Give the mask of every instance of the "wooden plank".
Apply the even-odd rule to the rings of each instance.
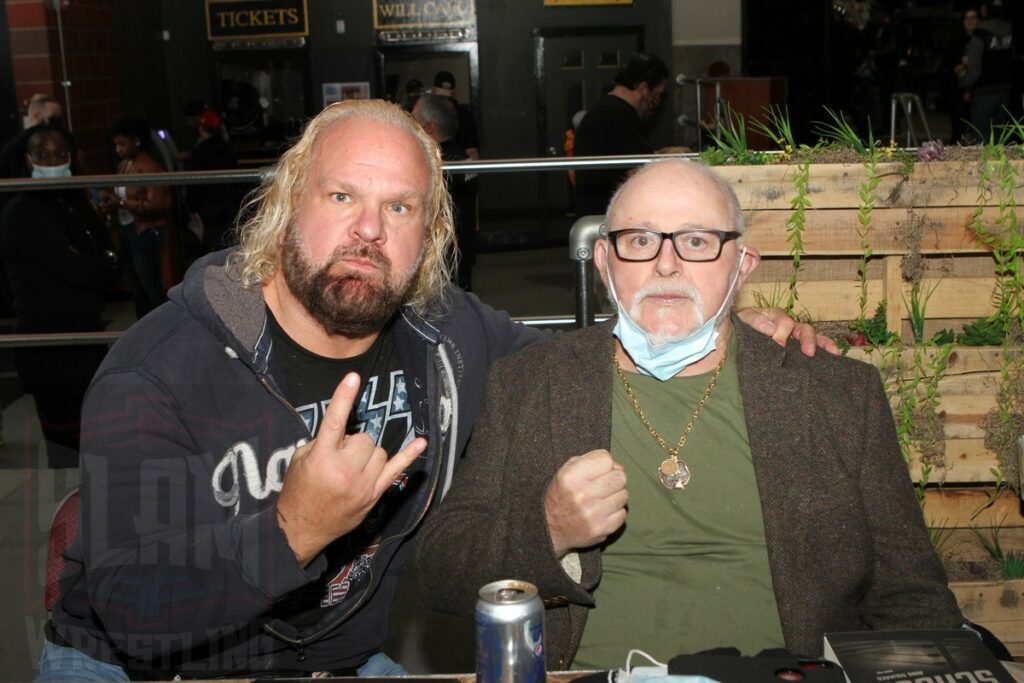
[[[978,438],[949,439],[945,440],[945,466],[941,468],[934,468],[929,477],[929,484],[952,486],[968,484],[987,484],[994,483],[995,477],[992,473],[992,468],[999,468],[998,456],[985,448],[984,437]],[[911,479],[916,482],[920,480],[921,463],[919,454],[912,448],[909,470]]]
[[[993,533],[999,533],[997,537],[1004,553],[1024,553],[1024,526],[1008,527],[1000,527],[998,532],[994,532],[993,528],[975,525],[971,527],[949,529],[946,536],[943,556],[947,555],[952,559],[963,561],[983,561],[991,558],[990,553],[982,547],[974,532],[980,533],[984,539],[989,540]]]
[[[983,507],[989,496],[985,491],[948,489],[942,490],[930,489],[926,491],[923,511],[926,523],[931,528],[966,528],[972,526],[982,528],[1000,526],[1004,528],[1024,528],[1024,517],[1021,513],[1020,499],[1013,491],[1002,491],[990,507]]]
[[[927,292],[936,287],[934,294],[928,302],[927,313],[929,318],[977,318],[989,315],[995,311],[992,301],[994,282],[993,278],[962,278],[937,280],[925,277],[921,283]],[[836,321],[857,319],[860,314],[860,284],[856,281],[805,281],[798,285],[799,302],[797,312],[807,312],[815,321]],[[785,282],[771,283],[753,282],[748,284],[737,294],[737,307],[757,306],[755,292],[759,292],[769,302],[774,301],[775,294],[785,290]],[[869,280],[867,315],[872,315],[877,304],[884,297],[883,286],[881,280]],[[910,283],[902,283],[903,296],[909,300]]]
[[[1010,651],[1016,657],[1020,652],[1020,646],[1024,640],[1024,579],[983,582],[950,582],[950,588],[956,598],[965,618],[986,628],[1005,643],[1012,643],[1018,648],[1018,652]]]
[[[884,163],[876,166],[876,174],[881,180],[876,191],[876,207],[976,206],[979,195],[978,163],[974,162],[931,162],[916,164],[909,179],[903,180],[900,164]],[[764,166],[717,166],[714,170],[731,184],[744,209],[788,209],[795,194],[794,181],[797,169],[795,165],[780,164]],[[808,197],[814,209],[837,208],[857,208],[860,204],[860,187],[867,177],[863,164],[812,164],[810,171]],[[1014,194],[1018,204],[1024,204],[1024,187],[1019,186]],[[1012,161],[1017,174],[1024,177],[1024,161]]]
[[[988,253],[988,249],[966,226],[974,211],[973,207],[910,208],[877,208],[873,211],[869,243],[875,255],[904,254],[910,251],[908,244],[911,233],[920,232],[920,254]],[[802,241],[806,256],[827,255],[859,256],[862,250],[857,229],[857,209],[829,209],[807,211]],[[745,230],[747,242],[766,257],[789,257],[790,249],[786,224],[790,216],[790,210],[758,210],[745,213]],[[995,232],[998,210],[991,208],[984,211],[982,224]]]
[[[1001,363],[1003,352],[1000,347],[974,347],[958,346],[953,349],[948,359],[947,375],[998,371]],[[880,352],[854,348],[850,350],[847,355],[851,357],[878,366],[880,361]],[[906,365],[912,363],[915,351],[911,348],[902,352],[903,361]],[[935,349],[928,349],[924,352],[931,358],[940,351]]]

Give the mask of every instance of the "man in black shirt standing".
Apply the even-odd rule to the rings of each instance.
[[[615,86],[588,109],[576,132],[574,153],[576,157],[591,156],[649,154],[653,152],[644,135],[643,124],[657,109],[666,90],[669,72],[664,62],[655,55],[636,54],[616,73]],[[576,174],[576,198],[578,215],[603,214],[613,190],[628,176],[629,169],[580,170]]]

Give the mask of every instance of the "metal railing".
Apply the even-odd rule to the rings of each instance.
[[[164,173],[129,175],[110,174],[50,179],[0,179],[0,193],[9,192],[96,188],[135,185],[204,185],[228,183],[259,184],[273,174],[273,166],[254,169]],[[595,322],[593,284],[593,245],[598,236],[604,216],[584,216],[576,221],[570,232],[570,259],[574,262],[575,316],[516,317],[516,321],[533,326],[587,326]],[[613,168],[631,168],[668,155],[640,155],[558,158],[526,158],[495,160],[472,160],[443,163],[444,171],[451,173],[488,173],[533,171],[550,172],[574,169]],[[120,331],[101,332],[18,334],[0,334],[0,348],[88,345],[113,343],[122,335]],[[671,155],[682,158],[698,158],[697,153]]]
[[[6,192],[144,185],[164,186],[201,185],[232,183],[256,184],[273,175],[273,167],[263,167],[258,169],[170,172],[130,175],[107,174],[48,179],[32,179],[24,178],[0,180],[0,192]],[[674,155],[637,155],[555,158],[525,158],[481,161],[475,160],[444,162],[443,168],[446,172],[456,174],[537,171],[548,172],[581,169],[629,168],[641,165],[654,159],[669,156],[697,159],[699,155],[695,153],[683,153]]]

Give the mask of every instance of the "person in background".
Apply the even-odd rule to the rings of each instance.
[[[472,269],[475,262],[475,246],[477,227],[477,174],[446,173],[445,178],[452,201],[459,258],[455,283],[464,290],[472,291]],[[443,161],[463,161],[470,158],[466,151],[459,145],[457,136],[459,120],[455,105],[451,98],[427,94],[420,97],[413,109],[413,116],[430,136],[439,144]]]
[[[411,112],[420,96],[423,94],[423,84],[418,78],[412,78],[407,81],[405,88],[406,93],[403,107],[406,111]]]
[[[100,205],[115,218],[120,227],[120,249],[124,267],[133,291],[136,315],[140,319],[167,299],[161,276],[161,255],[172,220],[173,195],[169,186],[155,186],[131,185],[118,187],[112,192],[104,190],[100,194]],[[166,171],[150,153],[150,132],[146,123],[136,119],[125,118],[115,122],[110,131],[115,151],[120,160],[117,170],[118,175],[131,175],[159,173]]]
[[[646,139],[644,124],[659,107],[668,85],[668,68],[660,58],[654,55],[636,54],[620,68],[615,77],[615,86],[590,106],[576,129],[574,145],[574,157],[617,155],[645,155],[655,152]],[[598,215],[602,213],[616,187],[631,173],[631,169],[619,169],[576,170],[576,210],[578,215]],[[672,147],[657,151],[662,152],[680,151]]]
[[[469,106],[459,103],[455,95],[456,82],[453,73],[446,71],[439,71],[435,76],[430,93],[437,95],[450,98],[456,108],[459,117],[458,134],[457,142],[471,159],[480,159],[480,141],[473,113]]]
[[[0,151],[0,177],[14,178],[19,177],[24,167],[24,158],[28,136],[28,131],[36,126],[45,124],[55,127],[60,127],[63,110],[58,100],[50,95],[42,94],[37,94],[30,99],[26,109],[25,123],[24,130],[9,140]]]
[[[949,58],[946,63],[949,69],[950,87],[949,96],[950,116],[952,124],[950,139],[950,144],[959,144],[968,133],[967,122],[969,114],[970,92],[962,87],[961,83],[967,69],[967,51],[970,46],[972,37],[979,20],[977,7],[969,7],[963,11],[962,20],[963,35],[960,40],[953,40],[949,53]]]
[[[980,4],[979,9],[981,19],[970,37],[965,58],[965,67],[961,75],[960,84],[969,94],[969,123],[976,142],[985,143],[989,141],[993,127],[1007,123],[1009,119],[1007,110],[1014,79],[1014,60],[1013,27],[1006,15],[1002,0],[991,0]]]
[[[117,260],[103,223],[81,190],[20,191],[8,203],[0,220],[0,249],[19,333],[92,332],[105,329],[101,316],[106,292],[119,276]],[[88,385],[105,354],[104,345],[79,345],[75,346],[19,347],[15,353],[16,368],[27,393],[33,396],[45,441],[49,467],[78,467],[80,409]],[[32,129],[24,162],[32,178],[70,177],[73,154],[69,136],[63,131],[42,124]]]
[[[192,251],[197,255],[220,249],[228,244],[233,223],[239,208],[240,198],[236,185],[226,183],[191,185],[185,188],[185,204],[189,214],[188,229],[197,239],[198,243]],[[231,170],[238,167],[237,156],[223,135],[223,119],[217,112],[209,109],[202,112],[198,118],[198,141],[183,163],[185,171]]]
[[[183,107],[182,112],[186,126],[198,135],[198,131],[200,124],[200,117],[203,112],[209,109],[202,100],[189,100]]]

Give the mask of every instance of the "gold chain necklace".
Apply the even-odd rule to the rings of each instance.
[[[680,460],[678,455],[686,443],[688,437],[704,406],[717,382],[727,357],[727,350],[722,356],[703,395],[689,421],[686,425],[675,448],[670,447],[662,436],[656,431],[643,410],[637,396],[617,360],[615,349],[613,347],[612,364],[618,375],[635,412],[643,424],[662,449],[668,452],[670,457],[663,460],[658,469],[660,480],[666,488],[684,490],[690,479],[690,471],[685,462]]]

